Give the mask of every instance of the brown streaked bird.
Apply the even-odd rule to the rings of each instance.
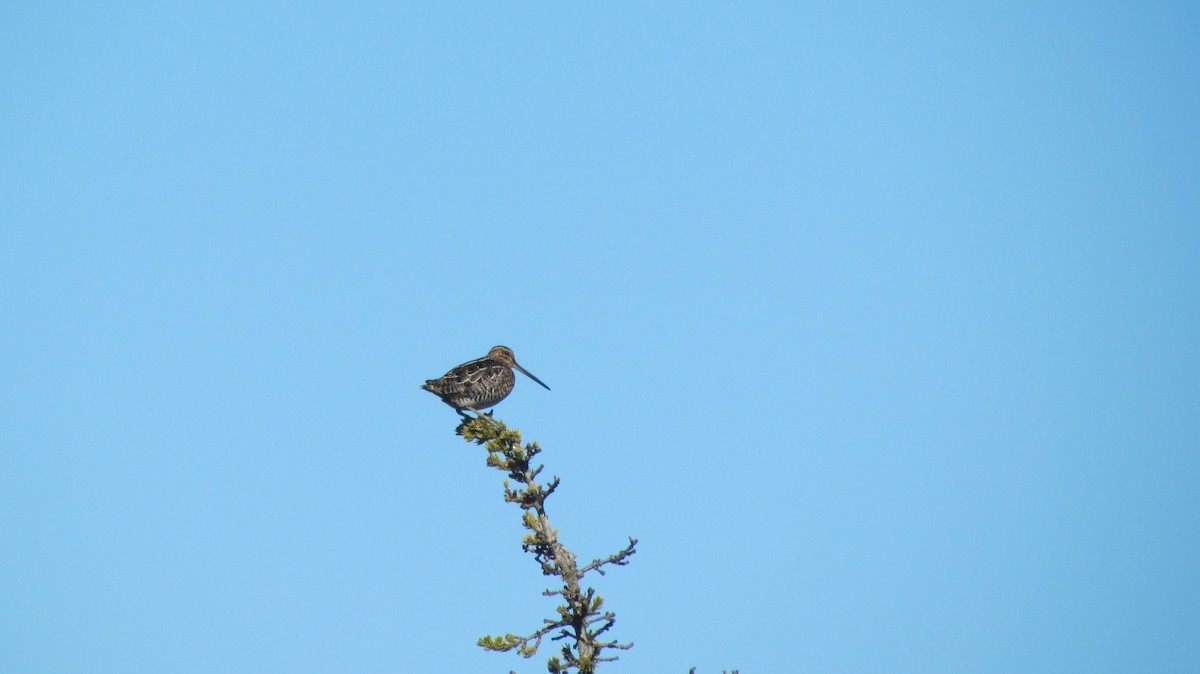
[[[515,384],[514,367],[548,390],[548,386],[517,363],[512,350],[504,346],[494,346],[485,357],[464,363],[452,369],[440,378],[428,380],[420,387],[433,393],[463,416],[469,418],[463,410],[469,410],[483,417],[479,409],[493,406],[509,395]]]

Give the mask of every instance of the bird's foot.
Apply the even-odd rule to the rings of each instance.
[[[482,412],[474,408],[468,407],[467,409],[473,412],[480,418],[496,427],[500,427],[503,425],[494,419],[491,412],[487,413]],[[494,412],[493,408],[492,412]]]

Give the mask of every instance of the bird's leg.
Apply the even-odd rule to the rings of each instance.
[[[485,414],[474,408],[469,406],[464,408],[473,412],[480,418],[482,418],[497,427],[500,427],[500,424],[493,419],[491,415]]]

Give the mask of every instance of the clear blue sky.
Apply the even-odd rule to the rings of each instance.
[[[549,649],[533,661],[479,651],[478,635],[533,630],[552,607],[533,561],[519,551],[519,511],[500,501],[500,476],[454,434],[455,413],[417,385],[503,343],[553,391],[522,378],[496,414],[543,444],[546,472],[564,480],[549,506],[564,541],[587,560],[641,539],[634,563],[595,582],[619,617],[613,635],[637,645],[604,672],[946,672],[1200,672],[1200,10],[1195,3],[390,3],[12,3],[0,10],[0,444],[0,672],[542,672]]]

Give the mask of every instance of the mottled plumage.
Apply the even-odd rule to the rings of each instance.
[[[427,381],[420,387],[437,395],[460,414],[466,416],[464,409],[480,414],[479,409],[493,406],[503,400],[512,390],[515,384],[514,367],[548,390],[548,386],[518,364],[511,349],[503,346],[494,346],[487,356],[467,362],[452,369],[440,378]]]

